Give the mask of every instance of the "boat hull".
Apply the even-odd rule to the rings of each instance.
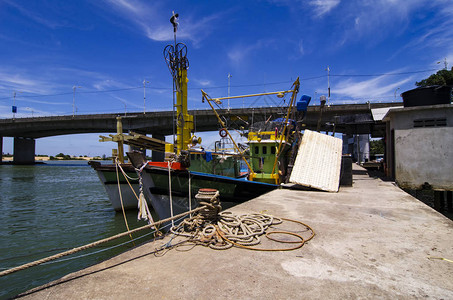
[[[123,206],[125,210],[138,209],[138,203],[136,195],[139,196],[139,184],[138,179],[129,179],[130,186],[121,172],[117,176],[116,171],[116,166],[111,164],[107,165],[102,165],[98,162],[90,161],[89,164],[96,172],[108,196],[112,206],[117,211],[121,211]],[[135,170],[131,165],[123,164],[122,168],[130,178],[138,178]],[[121,199],[120,196],[119,190],[121,190]],[[120,183],[118,188],[118,178]]]
[[[192,172],[185,170],[177,170],[154,167],[146,167],[141,174],[145,193],[151,200],[151,204],[161,220],[171,216],[171,210],[170,195],[172,196],[173,214],[181,213],[197,207],[199,203],[194,197],[200,188],[210,188],[218,190],[220,194],[220,200],[223,206],[230,206],[247,201],[277,188],[277,185],[250,181],[223,176],[216,175],[197,172]],[[191,205],[189,208],[189,201],[191,201]]]

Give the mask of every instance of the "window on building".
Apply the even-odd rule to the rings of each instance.
[[[444,118],[440,118],[438,119],[424,119],[414,120],[414,128],[433,127],[443,127],[447,126],[447,120]]]

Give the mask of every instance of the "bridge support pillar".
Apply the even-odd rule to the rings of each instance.
[[[0,136],[0,164],[2,164],[2,160],[3,148],[3,138],[4,137]]]
[[[165,155],[166,154],[162,152],[152,151],[152,161],[164,161]],[[153,132],[152,137],[160,140],[165,141],[165,135],[161,134],[154,134]]]
[[[34,157],[35,159],[35,139],[31,138],[27,138],[15,137],[14,140],[14,145],[13,164],[34,164],[35,162]]]

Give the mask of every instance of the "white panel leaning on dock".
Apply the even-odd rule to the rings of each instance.
[[[298,152],[292,173],[289,182],[330,192],[338,192],[339,188],[342,150],[342,140],[337,138],[309,130],[305,130]]]

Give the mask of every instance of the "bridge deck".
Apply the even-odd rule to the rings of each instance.
[[[94,114],[87,115],[43,117],[12,119],[0,119],[0,137],[14,137],[37,138],[60,135],[84,133],[111,133],[116,132],[116,118],[121,114]],[[173,116],[171,111],[165,112],[129,113],[122,118],[124,132],[133,131],[144,134],[150,134],[157,133],[161,135],[171,135],[173,128]],[[217,111],[229,120],[229,125],[237,130],[241,126],[247,127],[251,122],[265,121],[269,118],[277,118],[285,115],[285,109],[280,107],[260,107],[241,109],[221,110]],[[358,114],[366,114],[371,115],[371,108],[376,108],[402,105],[397,103],[375,103],[369,104],[334,105],[324,108],[322,118],[322,130],[332,131],[333,127],[329,124],[335,123],[337,117]],[[196,131],[214,131],[219,129],[217,119],[211,110],[193,110],[189,113],[194,115]],[[336,132],[358,133],[373,132],[383,134],[382,128],[373,122],[342,124],[336,124]],[[305,128],[316,130],[320,110],[320,106],[309,106],[308,111],[304,120]],[[295,119],[300,120],[303,115],[297,114]]]

